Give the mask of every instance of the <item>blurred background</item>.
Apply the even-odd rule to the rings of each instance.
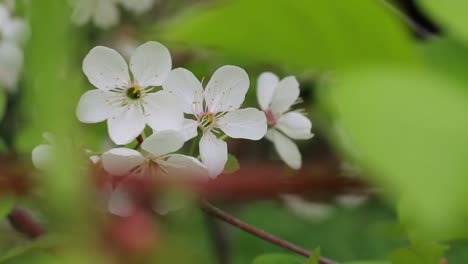
[[[468,3],[455,0],[366,0],[358,1],[312,0],[273,1],[261,0],[2,0],[0,6],[0,195],[0,263],[176,263],[265,264],[316,263],[260,239],[206,214],[194,202],[177,211],[162,215],[143,209],[128,217],[112,216],[106,212],[105,192],[99,170],[88,162],[87,156],[113,148],[104,123],[80,124],[74,112],[80,96],[92,87],[82,72],[82,60],[92,47],[101,45],[116,49],[128,61],[136,47],[147,41],[160,41],[170,50],[174,67],[188,68],[200,79],[208,79],[221,65],[238,65],[248,72],[251,84],[244,106],[258,107],[256,95],[257,78],[262,72],[272,71],[282,78],[293,75],[299,80],[303,102],[298,105],[312,121],[314,138],[298,142],[304,164],[300,170],[293,170],[284,165],[270,141],[228,140],[229,152],[236,156],[235,172],[224,174],[203,188],[202,193],[210,202],[252,225],[312,251],[320,247],[320,254],[341,263],[355,264],[410,263],[467,263],[468,212],[468,20],[465,13]],[[30,153],[39,144],[54,144],[59,154],[53,167],[46,172],[33,168]],[[50,131],[54,137],[42,136]]]

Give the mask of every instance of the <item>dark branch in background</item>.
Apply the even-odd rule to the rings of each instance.
[[[202,208],[206,213],[245,231],[257,237],[291,251],[306,257],[310,257],[312,254],[312,252],[273,235],[257,228],[248,224],[216,207],[205,201],[202,201]],[[319,264],[337,264],[337,262],[324,257],[319,257]]]
[[[46,230],[41,226],[31,217],[23,210],[17,207],[12,210],[8,216],[8,219],[10,223],[16,230],[33,239],[45,234]]]
[[[415,0],[398,0],[394,1],[388,0],[379,0],[382,4],[384,6],[406,24],[412,31],[415,35],[422,39],[427,39],[439,35],[441,32],[440,28],[430,19],[418,5]]]

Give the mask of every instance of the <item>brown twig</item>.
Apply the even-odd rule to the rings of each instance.
[[[296,245],[257,228],[248,224],[233,216],[225,212],[206,201],[202,201],[202,208],[206,213],[211,215],[234,226],[239,228],[257,237],[291,251],[303,256],[308,257],[312,256],[312,252]],[[324,257],[319,257],[319,264],[337,264],[337,262]]]
[[[8,219],[12,226],[18,231],[24,234],[30,238],[34,239],[46,233],[46,230],[41,226],[32,218],[30,217],[28,213],[21,209],[17,207],[12,210],[8,216]]]

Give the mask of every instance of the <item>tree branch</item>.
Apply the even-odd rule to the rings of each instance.
[[[215,217],[230,224],[243,230],[251,234],[264,240],[277,245],[281,247],[289,250],[303,256],[308,257],[312,256],[312,252],[273,235],[257,228],[248,224],[233,216],[225,212],[206,201],[202,201],[202,208],[206,213]],[[337,262],[324,257],[319,257],[319,264],[337,264]]]

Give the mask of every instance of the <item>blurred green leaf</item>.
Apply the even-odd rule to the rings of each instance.
[[[298,67],[334,68],[369,61],[387,61],[412,62],[417,60],[417,53],[405,30],[378,1],[368,0],[357,1],[319,0],[272,1],[266,0],[237,0],[209,5],[193,10],[174,20],[165,29],[163,36],[171,40],[220,49],[227,54],[237,63],[276,62]]]
[[[442,24],[444,28],[451,34],[457,36],[467,44],[468,44],[468,28],[466,25],[468,24],[468,20],[466,16],[466,10],[468,10],[468,2],[464,0],[446,0],[442,1],[438,0],[418,0],[422,5],[436,20]]]
[[[449,77],[455,78],[467,84],[468,84],[468,76],[467,72],[468,66],[468,47],[464,45],[455,39],[448,37],[442,37],[440,38],[434,38],[422,43],[421,46],[426,59],[429,65],[439,72],[449,75]],[[468,85],[465,85],[464,89],[468,89]]]
[[[293,255],[276,253],[270,253],[272,254],[267,254],[256,257],[252,263],[253,264],[302,264],[303,260],[302,259],[298,257]]]
[[[374,261],[357,261],[345,262],[342,264],[392,264],[392,263],[388,261],[376,260]]]
[[[429,69],[397,68],[381,68],[375,67],[371,69],[361,69],[344,75],[328,90],[331,102],[331,109],[335,115],[338,124],[350,145],[354,147],[357,159],[369,170],[372,180],[384,187],[387,194],[399,199],[405,213],[401,218],[404,227],[412,231],[409,237],[421,239],[447,239],[465,235],[468,204],[465,197],[468,190],[468,126],[468,97],[467,90],[463,88],[463,84]]]
[[[234,155],[230,154],[228,154],[228,159],[226,163],[225,168],[223,172],[223,173],[228,174],[236,172],[240,167],[239,163],[237,159]]]
[[[56,246],[58,243],[57,237],[50,235],[46,235],[39,238],[33,241],[23,244],[3,253],[0,256],[0,264],[9,263],[29,263],[28,261],[22,262],[18,261],[20,260],[24,261],[24,258],[32,259],[37,255],[43,255],[48,256],[41,251],[48,249],[53,246]]]
[[[1,121],[3,118],[6,110],[7,104],[7,94],[5,90],[3,89],[1,89],[3,87],[0,87],[0,119]]]
[[[6,215],[10,213],[10,212],[14,206],[16,201],[15,197],[11,195],[2,195],[4,194],[0,195],[0,219],[3,219]]]
[[[425,244],[399,249],[393,252],[390,257],[392,264],[440,264],[441,259],[442,259],[447,248],[445,246],[433,243],[429,244]]]
[[[313,253],[312,256],[309,257],[306,263],[307,264],[319,264],[319,260],[321,255],[320,252],[320,247],[316,248],[312,253]]]
[[[44,252],[40,251],[34,251],[30,252],[25,252],[25,253],[6,260],[0,260],[0,264],[51,264],[60,263],[60,262],[50,255]]]

